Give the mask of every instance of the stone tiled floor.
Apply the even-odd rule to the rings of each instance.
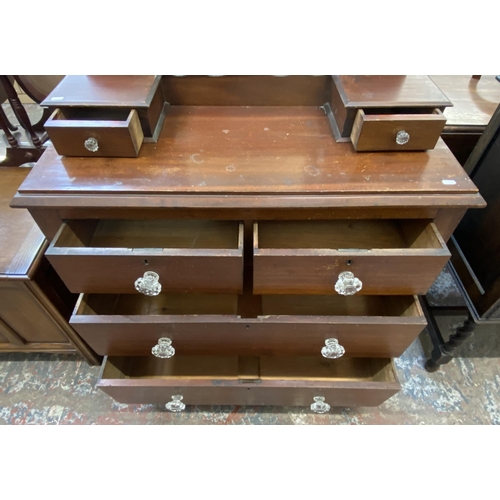
[[[473,424],[500,424],[500,363],[497,357],[469,357],[457,358],[437,372],[429,375],[424,368],[425,356],[421,341],[417,339],[396,363],[402,391],[377,408],[337,408],[325,415],[317,415],[303,408],[259,407],[188,407],[184,413],[173,414],[155,405],[126,405],[117,403],[94,386],[100,371],[98,367],[90,367],[76,356],[36,354],[0,354],[0,424],[244,424]],[[484,330],[479,327],[474,340],[467,349],[473,353],[475,347],[498,337],[498,328],[488,327]],[[427,344],[425,334],[421,334],[423,345]],[[499,352],[493,349],[489,354],[499,356]]]

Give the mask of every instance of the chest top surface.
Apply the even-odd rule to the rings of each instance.
[[[457,195],[477,193],[477,189],[441,139],[434,150],[419,152],[356,153],[350,143],[335,143],[326,117],[319,107],[222,107],[174,106],[167,117],[163,131],[158,143],[144,144],[138,158],[73,158],[59,156],[53,147],[49,147],[19,190],[20,195],[53,195],[76,196],[94,194],[133,195],[272,195],[276,197],[290,195],[381,195],[400,193],[408,195],[437,194]]]

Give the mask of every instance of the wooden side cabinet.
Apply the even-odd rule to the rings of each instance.
[[[48,242],[28,212],[10,209],[9,203],[30,170],[26,168],[16,168],[2,167],[0,171],[0,352],[37,352],[66,353],[79,352],[88,361],[95,364],[100,360],[76,334],[67,321],[76,302],[77,295],[71,294],[56,273],[44,255]]]

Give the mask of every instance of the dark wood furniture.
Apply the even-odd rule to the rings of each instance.
[[[14,82],[17,82],[30,98],[39,103],[44,99],[63,77],[52,75],[17,75],[15,76],[0,76],[0,127],[3,131],[7,141],[5,158],[1,161],[0,166],[16,166],[37,161],[45,149],[44,145],[48,137],[43,127],[49,116],[47,107],[44,109],[39,119],[33,124],[25,107],[21,102],[14,86]],[[14,114],[21,127],[13,126],[3,109],[2,104],[7,97]]]
[[[66,156],[85,156],[136,157],[143,141],[157,142],[169,105],[165,100],[160,76],[105,76],[69,75],[64,78],[42,103],[54,112],[46,124],[46,128],[57,152]]]
[[[430,77],[454,105],[445,109],[444,114],[447,121],[442,133],[442,138],[463,166],[480,138],[500,102],[500,84],[493,75],[484,75],[479,78],[468,75],[434,75]]]
[[[163,77],[166,102],[173,104],[157,144],[145,143],[137,158],[73,158],[60,155],[50,146],[12,200],[12,207],[27,208],[51,243],[47,255],[71,290],[81,294],[70,323],[98,354],[107,356],[98,386],[121,403],[166,403],[175,412],[190,404],[306,405],[321,413],[331,406],[378,405],[400,389],[391,357],[401,354],[426,325],[416,294],[425,292],[449,257],[445,243],[468,208],[485,206],[482,197],[441,139],[431,151],[357,153],[351,144],[334,140],[326,108],[334,88],[331,76],[305,77]]]
[[[98,362],[98,358],[69,325],[68,321],[77,297],[69,292],[44,255],[47,244],[46,239],[28,212],[11,209],[8,204],[29,172],[29,168],[5,167],[0,170],[0,352],[49,352],[57,353],[78,352],[88,361],[92,363]]]
[[[444,340],[435,321],[430,318],[429,334],[433,344],[433,351],[425,367],[430,371],[436,371],[439,367],[452,359],[454,350],[463,344],[473,333],[477,324],[488,323],[500,323],[500,195],[499,191],[500,181],[500,107],[499,105],[465,165],[465,169],[471,172],[471,176],[487,203],[487,207],[482,210],[472,210],[466,214],[456,229],[448,244],[452,255],[449,268],[457,283],[467,306],[468,317],[447,342]],[[433,308],[430,310],[437,314],[443,311]]]
[[[328,104],[332,111],[331,126],[337,141],[351,140],[356,151],[414,151],[431,149],[435,146],[446,121],[441,111],[452,104],[429,77],[413,75],[389,76],[360,75],[356,76],[334,76],[331,97]]]

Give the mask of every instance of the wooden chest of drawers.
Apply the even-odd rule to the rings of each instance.
[[[71,290],[82,294],[69,322],[98,354],[106,356],[99,387],[122,403],[164,403],[174,411],[191,404],[311,405],[312,410],[325,411],[327,406],[377,405],[398,391],[399,385],[391,358],[400,355],[426,326],[416,295],[425,292],[449,258],[445,243],[467,209],[485,205],[470,179],[441,140],[428,152],[384,152],[368,155],[356,152],[350,143],[336,142],[322,108],[324,91],[333,91],[328,77],[310,77],[317,105],[272,105],[292,88],[286,77],[277,80],[283,92],[259,93],[260,77],[235,77],[244,92],[254,80],[253,106],[173,105],[157,144],[144,144],[137,159],[64,158],[49,147],[13,200],[13,206],[27,208],[52,242],[47,255]],[[159,280],[147,288],[143,273],[156,274]],[[230,104],[244,101],[244,95],[235,98],[235,86],[231,86]],[[207,85],[218,79],[200,79],[200,87],[208,97]],[[164,89],[181,87],[169,78]],[[189,99],[196,99],[190,86]]]

